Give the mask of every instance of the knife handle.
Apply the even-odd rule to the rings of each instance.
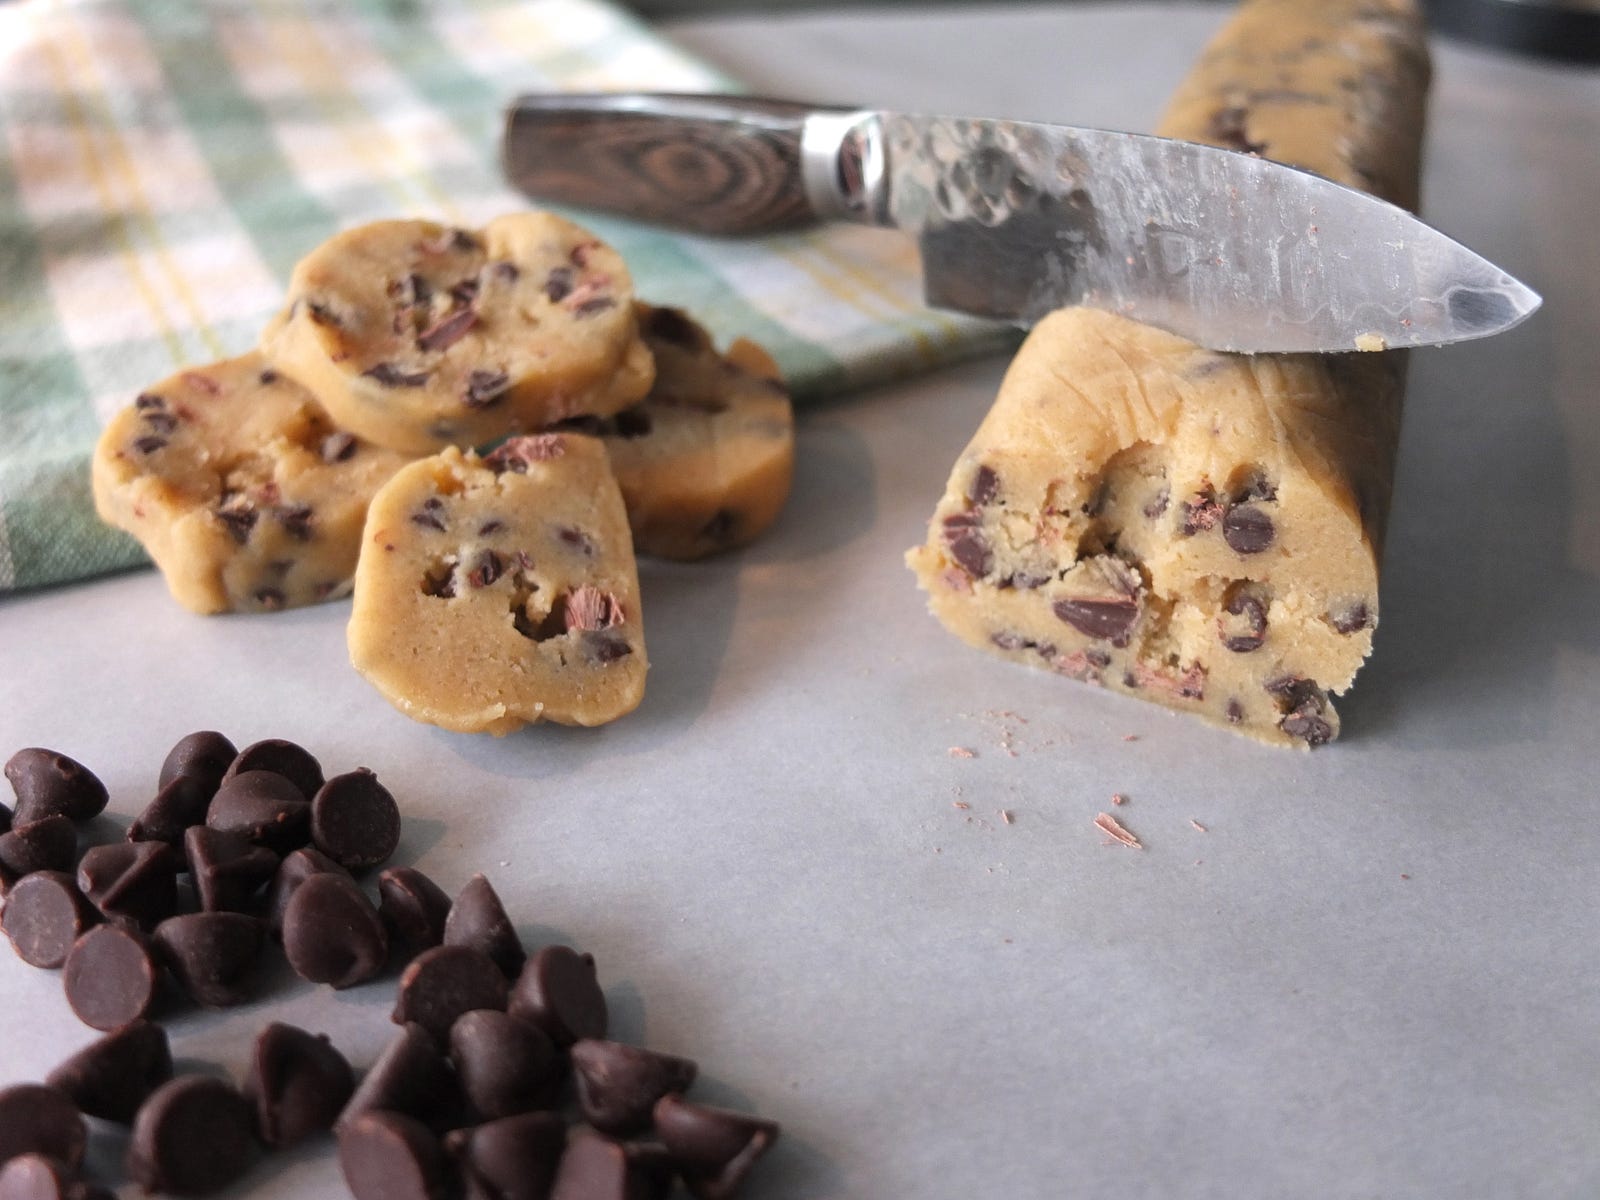
[[[809,178],[817,170],[812,146],[806,144],[808,121],[853,112],[776,99],[716,94],[611,93],[593,94],[552,93],[520,95],[508,106],[502,152],[504,171],[512,184],[532,197],[600,209],[693,232],[712,234],[754,234],[794,228],[844,214]]]

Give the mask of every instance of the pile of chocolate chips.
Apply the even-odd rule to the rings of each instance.
[[[62,970],[68,1005],[102,1037],[55,1068],[44,1082],[0,1089],[0,1200],[107,1200],[108,1190],[81,1178],[88,1118],[129,1126],[126,1173],[146,1191],[192,1196],[215,1193],[245,1176],[260,1147],[277,1150],[333,1130],[344,1177],[356,1200],[623,1200],[661,1200],[678,1180],[699,1200],[731,1198],[779,1133],[773,1122],[685,1099],[698,1067],[688,1060],[605,1039],[608,1010],[592,956],[549,944],[528,955],[489,880],[476,874],[454,899],[413,867],[392,867],[377,874],[375,903],[357,878],[388,860],[400,841],[400,809],[367,768],[326,779],[318,759],[295,743],[269,739],[238,750],[223,735],[205,730],[182,739],[162,763],[157,794],[127,829],[127,840],[78,852],[79,830],[107,808],[107,790],[88,768],[52,750],[25,748],[6,763],[16,809],[0,806],[0,924],[22,960]],[[243,1088],[210,1075],[175,1075],[167,1033],[151,1019],[185,1002],[219,1008],[251,999],[262,955],[275,939],[300,977],[343,989],[402,965],[392,1019],[401,1030],[361,1081],[328,1037],[274,1022],[258,1034]]]

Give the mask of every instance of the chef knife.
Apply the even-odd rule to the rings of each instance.
[[[507,109],[502,158],[509,181],[531,197],[597,208],[694,232],[722,235],[758,234],[834,219],[898,228],[919,240],[927,304],[1027,325],[1061,305],[1088,304],[1173,331],[1211,348],[1247,352],[1331,351],[1439,344],[1487,336],[1516,326],[1539,306],[1541,297],[1504,271],[1395,205],[1313,174],[1241,152],[1159,137],[1027,122],[837,108],[735,95],[554,93],[519,96]]]

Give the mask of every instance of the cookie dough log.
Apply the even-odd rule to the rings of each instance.
[[[319,602],[349,594],[368,501],[410,457],[375,446],[337,427],[313,397],[254,352],[180,373],[143,392],[104,429],[92,459],[93,494],[100,518],[138,538],[162,572],[174,599],[194,612],[267,611]]]
[[[776,519],[789,493],[793,473],[794,433],[792,406],[774,361],[761,347],[745,339],[736,340],[725,355],[718,353],[708,332],[679,309],[637,304],[641,331],[657,365],[655,383],[645,401],[610,418],[580,417],[563,424],[603,439],[626,505],[637,553],[686,562],[750,543]]]
[[[374,497],[365,529],[347,641],[355,668],[408,717],[456,731],[502,734],[539,719],[583,727],[602,724],[632,711],[642,699],[647,667],[636,569],[624,505],[599,440],[567,432],[513,438],[485,458],[453,448],[405,467]]]
[[[938,618],[962,639],[997,654],[1203,716],[1275,744],[1318,745],[1337,737],[1340,722],[1328,695],[1346,690],[1371,648],[1378,612],[1379,568],[1400,419],[1404,362],[1402,354],[1246,356],[1210,352],[1174,335],[1093,309],[1064,309],[1034,328],[1008,371],[994,406],[961,456],[931,522],[928,542],[907,556]],[[1219,34],[1176,97],[1159,133],[1251,150],[1413,203],[1429,65],[1416,6],[1403,0],[1249,0]]]
[[[262,347],[280,368],[316,393],[342,426],[374,442],[414,454],[429,454],[447,445],[477,446],[516,432],[530,432],[577,413],[609,415],[644,398],[654,376],[651,356],[638,335],[630,276],[617,252],[577,225],[548,213],[528,212],[499,217],[477,233],[418,220],[382,221],[347,230],[313,251],[295,267],[286,307],[264,332]]]

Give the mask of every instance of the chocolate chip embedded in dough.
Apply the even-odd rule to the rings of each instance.
[[[330,463],[348,461],[356,452],[358,445],[357,439],[348,432],[337,431],[326,436],[320,444],[319,452],[323,462]]]
[[[668,1094],[657,1103],[654,1110],[655,1134],[680,1172],[690,1192],[701,1200],[722,1200],[735,1194],[754,1164],[777,1139],[781,1130],[777,1123],[738,1112],[690,1102],[679,1095]]]
[[[427,383],[431,373],[425,370],[408,369],[394,362],[381,362],[361,373],[363,377],[371,379],[383,387],[403,388],[420,387]]]
[[[248,912],[253,898],[276,873],[280,864],[278,856],[264,846],[256,845],[241,833],[217,831],[201,824],[188,828],[184,836],[184,851],[201,908],[205,911]]]
[[[495,404],[509,391],[510,385],[508,373],[502,370],[475,369],[469,374],[462,398],[463,404],[470,408],[486,408]]]
[[[450,1028],[462,1014],[477,1009],[504,1010],[507,1006],[508,984],[499,967],[483,952],[469,947],[442,945],[425,951],[410,963],[402,974],[391,1019],[398,1024],[417,1023],[442,1044],[448,1039]]]
[[[446,530],[444,502],[437,497],[430,497],[424,501],[420,510],[411,516],[411,523],[442,532]]]
[[[359,870],[380,864],[392,855],[400,840],[401,820],[399,809],[392,795],[369,769],[360,768],[328,780],[317,792],[311,806],[311,834],[315,847],[349,870]]]
[[[254,1144],[254,1114],[242,1095],[230,1084],[208,1076],[186,1074],[163,1085],[141,1107],[135,1119],[126,1159],[128,1175],[146,1191],[186,1196],[209,1195],[240,1179],[251,1164]]]
[[[450,1192],[449,1167],[436,1136],[422,1123],[396,1112],[365,1112],[340,1129],[338,1137],[339,1161],[344,1180],[355,1200],[443,1200]]]
[[[485,876],[480,873],[474,875],[462,889],[450,907],[444,929],[443,944],[472,947],[486,954],[509,979],[516,979],[526,962],[525,951],[497,893]]]
[[[225,494],[222,501],[212,512],[217,521],[222,524],[235,543],[241,546],[246,545],[259,517],[258,511],[242,493]]]
[[[313,526],[314,512],[311,506],[304,504],[276,506],[272,511],[274,517],[287,534],[299,541],[309,541],[313,535]],[[285,569],[290,564],[284,563]]]
[[[246,772],[265,771],[274,773],[290,780],[300,791],[303,799],[309,800],[323,784],[324,776],[320,763],[308,750],[294,742],[283,739],[265,739],[251,744],[242,749],[231,764],[224,777],[224,782]]]
[[[175,849],[164,842],[135,842],[96,846],[85,852],[78,865],[77,882],[79,890],[110,920],[149,929],[177,911],[177,876],[185,864]]]
[[[146,435],[137,438],[131,443],[134,450],[143,455],[150,455],[166,447],[168,443],[165,438],[155,435]]]
[[[1275,526],[1270,516],[1256,504],[1244,504],[1230,507],[1223,519],[1223,536],[1226,543],[1239,554],[1246,555],[1259,553],[1269,548],[1275,539]]]
[[[967,574],[974,578],[985,578],[993,568],[993,558],[990,546],[981,529],[981,517],[975,513],[968,512],[949,515],[943,520],[942,536],[950,555]]]
[[[164,789],[179,777],[189,777],[214,793],[221,783],[238,752],[233,743],[221,733],[209,730],[202,730],[188,734],[175,743],[164,760],[158,777],[158,789]]]
[[[417,346],[426,353],[441,352],[460,341],[479,322],[479,315],[474,308],[460,308],[446,315],[418,335]]]
[[[77,840],[73,822],[59,815],[28,823],[15,822],[9,831],[0,835],[0,895],[7,893],[20,879],[34,872],[44,870],[71,871],[76,851]]]
[[[46,1083],[65,1094],[85,1115],[124,1124],[132,1121],[140,1105],[155,1090],[173,1077],[173,1062],[167,1032],[158,1025],[145,1020],[136,1020],[103,1036],[64,1060],[46,1076]]]
[[[593,957],[559,944],[541,948],[526,964],[511,993],[507,1009],[513,1016],[529,1021],[545,1032],[556,1045],[566,1047],[583,1038],[604,1038],[609,1014],[604,993],[599,985]]]
[[[335,1128],[342,1128],[364,1113],[374,1111],[396,1111],[436,1126],[453,1120],[459,1107],[460,1096],[455,1076],[448,1061],[431,1035],[419,1025],[408,1024],[395,1036],[363,1078],[339,1117]]]
[[[545,1033],[524,1021],[498,1010],[472,1010],[461,1015],[451,1027],[449,1038],[450,1056],[455,1065],[462,1092],[479,1119],[489,1120],[538,1109],[558,1107],[567,1064]]]
[[[325,1035],[316,1035],[294,1026],[275,1022],[263,1029],[256,1039],[243,1092],[254,1109],[258,1136],[265,1145],[276,1149],[292,1146],[315,1134],[329,1130],[354,1091],[355,1079],[349,1063]]]
[[[1302,677],[1287,675],[1270,681],[1264,685],[1266,691],[1276,698],[1281,715],[1278,725],[1283,732],[1306,742],[1308,746],[1320,746],[1332,740],[1334,733],[1332,724],[1326,719],[1327,705],[1326,693],[1313,681]]]
[[[455,1161],[465,1184],[469,1200],[546,1200],[566,1143],[566,1122],[558,1113],[529,1111],[447,1134],[444,1147]]]
[[[82,935],[69,954],[63,969],[63,988],[69,1005],[80,1020],[94,1029],[110,1031],[147,1016],[156,1004],[161,974],[152,952],[140,934],[116,925],[98,925]]]
[[[0,926],[9,938],[18,957],[32,966],[49,969],[62,967],[79,936],[99,919],[99,914],[78,889],[72,876],[62,871],[37,871],[22,877],[12,888],[0,913]]]
[[[385,870],[378,876],[379,912],[390,934],[391,944],[399,944],[413,951],[430,948],[442,943],[451,904],[450,898],[433,880],[414,868],[399,867]]]
[[[576,1084],[579,1109],[589,1124],[605,1133],[621,1136],[640,1133],[649,1127],[654,1106],[667,1093],[687,1091],[699,1072],[694,1061],[612,1041],[586,1039],[575,1042],[570,1051]]]
[[[208,808],[205,824],[212,829],[237,833],[280,854],[286,854],[310,841],[310,806],[297,785],[282,775],[268,770],[251,770],[234,775],[222,784]]]
[[[1207,487],[1196,492],[1179,505],[1179,533],[1183,536],[1191,536],[1213,528],[1223,517],[1223,510],[1211,489]]]
[[[75,1170],[83,1158],[87,1137],[87,1130],[81,1114],[66,1096],[55,1088],[40,1084],[23,1083],[0,1090],[0,1164],[25,1154],[39,1154],[56,1160]]]
[[[1170,490],[1167,485],[1162,485],[1158,492],[1146,503],[1142,510],[1143,514],[1147,519],[1154,520],[1164,514],[1170,504]]]
[[[92,772],[72,758],[50,749],[31,747],[17,751],[4,765],[4,774],[17,796],[12,815],[15,824],[25,824],[59,814],[79,823],[99,815],[106,807],[108,796],[105,786]]]
[[[1219,637],[1225,648],[1234,653],[1248,653],[1260,648],[1264,642],[1268,626],[1268,607],[1266,599],[1251,585],[1230,585],[1224,597],[1223,616],[1218,618]]]
[[[1052,610],[1058,618],[1088,637],[1109,641],[1116,646],[1125,646],[1139,612],[1137,600],[1130,598],[1100,599],[1096,598],[1067,598],[1053,602]]]
[[[967,490],[967,499],[972,505],[981,507],[993,501],[999,493],[999,477],[993,468],[987,465],[979,465]]]
[[[576,317],[588,317],[615,306],[616,302],[614,298],[603,296],[596,296],[579,302],[572,310]]]
[[[358,885],[344,873],[319,872],[299,885],[290,897],[283,913],[281,933],[285,954],[296,973],[311,982],[328,984],[342,990],[376,977],[386,965],[388,950],[387,931],[376,909]]]
[[[266,940],[265,924],[253,917],[231,912],[204,912],[171,917],[157,926],[151,940],[163,962],[195,1004],[210,1008],[233,1007],[250,999],[249,983]]]
[[[1369,606],[1364,602],[1357,602],[1329,615],[1330,623],[1339,634],[1348,636],[1368,627],[1373,623]]]
[[[493,550],[484,549],[477,557],[466,575],[468,585],[474,588],[480,588],[490,586],[502,576],[506,568],[506,560]]]
[[[548,299],[553,303],[558,303],[567,297],[573,289],[575,274],[571,267],[561,266],[552,269],[547,276],[543,289]]]

